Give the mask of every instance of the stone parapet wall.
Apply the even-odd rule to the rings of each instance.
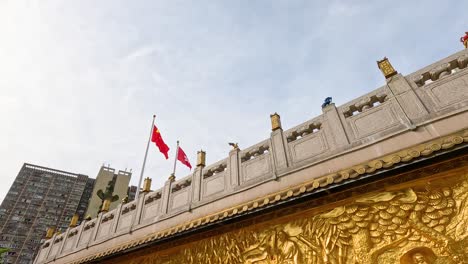
[[[120,205],[115,209],[71,229],[44,242],[34,263],[67,263],[135,239],[168,228],[223,210],[299,183],[309,181],[358,163],[468,128],[468,50],[464,50],[407,76],[398,74],[386,79],[386,85],[341,106],[329,105],[323,108],[323,114],[288,130],[277,129],[271,132],[270,138],[244,149],[232,149],[226,158],[206,167],[198,166],[192,174],[177,180],[169,179],[161,189],[141,195],[138,200]],[[366,168],[356,168],[356,174],[366,173]],[[337,174],[343,180],[348,179],[350,175]],[[319,178],[327,183],[327,178]],[[320,180],[317,187],[323,186]]]

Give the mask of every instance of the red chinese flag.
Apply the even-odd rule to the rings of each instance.
[[[154,125],[151,141],[154,142],[159,149],[161,153],[163,153],[166,159],[168,159],[168,154],[169,148],[165,143],[157,127]]]
[[[185,165],[191,169],[192,167],[189,161],[187,156],[183,150],[179,147],[178,152],[177,158],[181,163]]]

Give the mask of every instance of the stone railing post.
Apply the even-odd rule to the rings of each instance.
[[[112,227],[111,228],[111,233],[116,233],[118,228],[119,221],[121,216],[122,210],[124,204],[123,201],[117,206],[115,213],[114,219],[114,223]]]
[[[61,255],[62,252],[67,239],[68,239],[68,235],[71,229],[72,228],[67,228],[67,229],[65,233],[62,242],[61,240],[61,244],[57,253],[57,256]]]
[[[331,103],[322,108],[324,116],[325,123],[322,125],[327,126],[323,130],[326,136],[327,141],[330,145],[330,148],[333,149],[341,147],[349,144],[350,142],[344,127],[337,109],[334,103]]]
[[[270,114],[272,130],[270,137],[271,145],[271,151],[273,158],[275,170],[280,172],[284,170],[288,167],[290,163],[290,159],[288,155],[287,147],[283,133],[283,130],[281,125],[280,114],[275,113],[271,115]]]
[[[175,176],[173,175],[171,175],[165,183],[165,184],[162,191],[161,203],[161,207],[160,215],[164,215],[167,214],[168,211],[170,194],[171,194],[172,184],[175,180]]]
[[[57,234],[54,234],[50,240],[50,243],[47,251],[45,255],[44,259],[48,259],[50,257],[50,253],[54,244]]]
[[[134,217],[134,219],[130,228],[132,231],[132,228],[140,224],[141,216],[143,210],[144,204],[144,202],[148,193],[148,191],[144,191],[144,189],[137,202],[136,206],[136,211]]]
[[[96,239],[98,233],[102,220],[102,218],[105,213],[106,212],[100,212],[97,217],[96,223],[92,233],[91,236],[90,241],[89,239],[88,245],[93,243]]]
[[[135,226],[139,225],[141,220],[141,215],[143,211],[144,203],[145,200],[147,195],[151,190],[151,185],[152,179],[148,177],[144,179],[142,194],[139,198],[136,205],[137,206],[136,210],[132,224],[131,229]]]
[[[392,93],[397,102],[398,105],[404,113],[406,121],[408,126],[412,127],[415,122],[414,121],[425,116],[429,113],[427,109],[416,93],[406,79],[402,75],[395,71],[390,63],[386,57],[382,60],[377,62],[379,68],[380,68],[386,79],[387,86]]]
[[[192,178],[192,190],[191,199],[192,203],[196,203],[200,201],[201,199],[201,186],[203,175],[203,169],[206,165],[206,152],[202,150],[201,150],[197,152],[197,164],[194,172]]]
[[[236,145],[229,153],[229,158],[227,162],[227,166],[229,170],[229,173],[225,173],[226,177],[225,182],[226,190],[230,190],[234,189],[238,186],[240,185],[240,156],[239,154],[240,150]]]
[[[83,219],[79,227],[79,228],[78,232],[76,236],[77,236],[76,241],[75,240],[73,247],[72,245],[72,250],[76,249],[78,247],[84,227],[87,221],[84,219]]]

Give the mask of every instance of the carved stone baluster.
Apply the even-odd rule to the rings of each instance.
[[[408,126],[412,126],[412,123],[421,118],[425,116],[429,113],[426,107],[411,86],[405,78],[400,74],[398,74],[387,80],[387,85],[390,90],[393,94],[398,104],[406,116]]]
[[[323,125],[325,126],[324,132],[326,136],[327,141],[331,148],[337,148],[349,144],[349,139],[346,133],[338,112],[336,107],[334,103],[332,103],[322,109],[324,116],[324,120]]]
[[[288,151],[286,151],[286,140],[281,126],[280,117],[277,113],[270,116],[272,120],[272,131],[270,136],[271,146],[271,152],[273,157],[274,165],[276,171],[280,171],[285,170],[289,166],[290,162],[290,157],[288,157]],[[274,120],[277,120],[277,123],[279,123],[279,126],[275,126]]]
[[[151,185],[151,179],[149,178],[148,177],[145,181],[143,190],[140,195],[136,203],[137,207],[133,217],[132,225],[130,228],[131,231],[133,227],[139,225],[141,220],[141,215],[143,211],[144,205],[145,205],[144,202],[145,201],[147,196],[149,193],[149,189]],[[148,182],[149,182],[149,186],[148,187]]]
[[[80,225],[79,228],[77,235],[76,240],[73,245],[72,248],[72,250],[76,249],[78,246],[85,226],[88,221],[87,220],[83,220]]]
[[[205,166],[206,162],[206,152],[202,150],[201,150],[197,152],[197,167],[196,167],[192,177],[192,202],[195,203],[199,202],[201,199],[201,185],[203,177],[203,170]]]
[[[62,251],[67,239],[69,239],[68,236],[71,229],[72,228],[67,228],[67,229],[64,235],[63,236],[63,241],[62,239],[60,247],[57,253],[57,257],[59,255],[61,255]]]
[[[160,214],[163,215],[167,214],[169,205],[169,200],[171,192],[173,182],[175,181],[175,177],[174,177],[171,175],[165,183],[165,184],[162,191],[162,196],[161,205],[160,210],[161,208]]]
[[[238,148],[234,148],[229,152],[228,167],[228,173],[225,174],[225,179],[226,189],[233,189],[240,185],[240,176],[241,178],[240,171],[240,149]]]
[[[49,259],[50,256],[51,258],[50,253],[54,245],[56,237],[57,237],[57,236],[56,232],[50,240],[49,239],[49,243],[50,243],[46,253],[44,259]]]
[[[111,228],[111,232],[114,233],[117,231],[118,225],[121,215],[122,208],[124,204],[122,203],[120,203],[116,209],[115,211],[114,222]],[[81,233],[81,230],[80,231]]]
[[[97,218],[95,223],[96,223],[92,231],[91,237],[88,243],[88,246],[94,242],[96,240],[97,236],[102,220],[102,218],[105,213],[103,212],[102,212],[98,214]]]

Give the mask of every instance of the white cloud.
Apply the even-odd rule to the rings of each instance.
[[[328,8],[328,14],[331,16],[354,16],[360,13],[364,7],[364,5],[361,5],[357,4],[352,2],[354,1],[332,1],[329,7]]]
[[[145,46],[138,48],[125,57],[125,60],[133,60],[137,59],[141,57],[145,57],[150,55],[156,51],[158,49],[154,46]]]

